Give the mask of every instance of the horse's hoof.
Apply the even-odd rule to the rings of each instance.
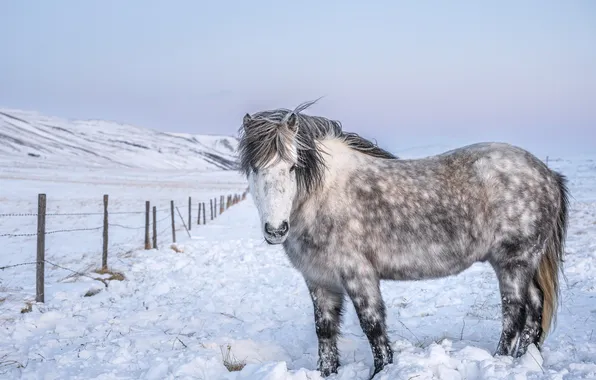
[[[321,376],[325,378],[333,374],[337,374],[338,372],[338,365],[334,365],[336,364],[329,366],[320,366],[318,369],[321,374]]]
[[[382,367],[381,369],[375,369],[373,373],[368,380],[374,380],[375,377],[378,373],[382,371]]]

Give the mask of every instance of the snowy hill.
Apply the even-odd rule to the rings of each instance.
[[[224,170],[236,168],[235,151],[238,142],[233,136],[199,135],[168,133],[110,121],[92,120],[71,120],[41,115],[37,113],[17,110],[0,109],[0,158],[2,162],[9,160],[18,162],[19,166],[64,166],[119,167],[158,169]]]

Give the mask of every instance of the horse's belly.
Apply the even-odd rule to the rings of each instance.
[[[389,253],[385,255],[377,260],[377,269],[382,279],[403,280],[420,280],[444,277],[457,274],[468,268],[476,262],[484,260],[484,255],[478,254],[452,251],[446,248],[442,249],[423,248],[419,249],[412,249]]]

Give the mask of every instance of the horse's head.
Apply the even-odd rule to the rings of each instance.
[[[284,117],[272,118],[254,118],[246,114],[243,121],[243,137],[240,143],[240,158],[243,170],[247,176],[251,193],[257,207],[261,221],[263,237],[270,244],[280,244],[285,241],[290,231],[290,215],[293,203],[297,193],[298,184],[295,170],[298,163],[298,149],[296,136],[298,131],[298,116],[294,113],[289,111]]]

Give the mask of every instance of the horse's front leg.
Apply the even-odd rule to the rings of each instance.
[[[337,346],[337,340],[340,328],[340,323],[343,304],[343,292],[326,288],[307,282],[307,284],[313,303],[316,332],[318,340],[318,352],[319,356],[318,363],[318,369],[325,378],[333,373],[337,373],[339,365],[339,354]]]
[[[389,342],[386,330],[386,312],[380,289],[380,280],[372,268],[369,270],[359,267],[357,271],[346,271],[343,276],[344,286],[354,305],[362,328],[370,343],[374,362],[374,372],[372,378],[385,367],[385,365],[393,363],[393,352]]]

